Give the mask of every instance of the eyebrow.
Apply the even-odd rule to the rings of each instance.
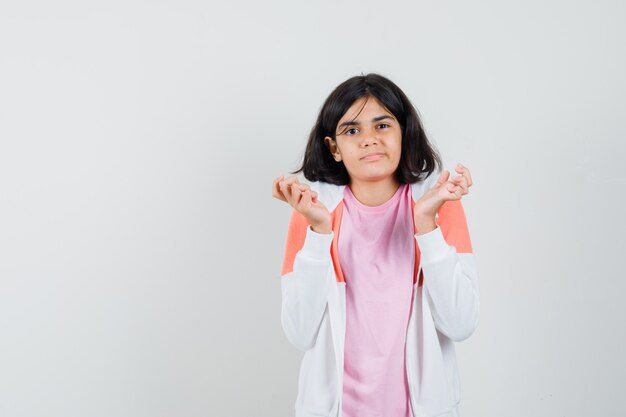
[[[337,127],[338,131],[341,127],[346,126],[358,126],[361,124],[357,121],[347,121],[342,123]],[[380,115],[375,117],[370,121],[373,123],[382,120],[386,119],[393,120],[392,116],[386,115]]]

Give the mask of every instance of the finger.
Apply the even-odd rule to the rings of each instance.
[[[293,176],[289,177],[285,180],[288,185],[294,184],[299,184],[297,177],[298,176]]]
[[[303,196],[305,196],[305,195],[309,198],[311,203],[316,203],[317,193],[311,189],[309,188],[311,187],[306,186],[306,189],[303,190]]]
[[[294,185],[300,185],[296,176],[290,176],[292,177],[288,177],[284,182],[287,187],[287,188],[291,190]]]
[[[312,198],[310,190],[306,190],[302,192],[302,197],[299,203],[298,204],[298,208],[299,210],[306,209],[310,208],[310,207],[312,203]]]
[[[290,201],[292,206],[295,208],[297,207],[300,201],[302,195],[302,191],[297,187],[290,187],[291,193],[291,197]]]
[[[307,184],[292,184],[291,186],[292,190],[293,188],[297,188],[302,192],[309,190],[309,191],[313,192]],[[316,193],[315,195],[317,195]]]
[[[459,162],[456,167],[455,170],[460,173],[467,178],[467,185],[468,187],[472,186],[473,183],[471,178],[471,174],[468,168],[461,164]]]
[[[289,177],[280,181],[279,182],[280,187],[278,187],[282,190],[283,190],[287,189],[288,191],[293,184],[297,184],[297,178],[294,176],[291,177]]]
[[[311,201],[314,205],[317,201],[317,192],[316,192],[308,187],[307,186],[307,190],[311,197]]]
[[[450,174],[449,171],[445,170],[443,170],[438,179],[435,185],[435,186],[439,186],[447,181]]]
[[[464,175],[466,176],[467,180],[468,187],[472,186],[473,182],[471,176],[471,174],[468,168],[465,167],[465,170]]]
[[[286,200],[280,188],[280,183],[284,178],[283,174],[273,181],[272,192],[272,196],[283,201],[287,201]]]
[[[302,191],[307,190],[305,189],[310,189],[309,185],[300,183],[295,183],[290,186],[299,188]]]
[[[291,189],[290,184],[287,183],[286,180],[281,180],[279,183],[279,188],[282,194],[285,199],[285,201],[292,205],[291,202],[291,194],[292,190]]]
[[[448,188],[449,193],[449,197],[453,198],[452,199],[452,200],[456,200],[460,199],[463,194],[462,195],[462,191],[461,187],[457,186],[453,186]]]
[[[457,191],[458,190],[462,191],[462,187],[458,184],[454,182],[448,181],[445,185],[446,189],[451,193],[453,193]]]
[[[463,175],[459,175],[454,178],[453,181],[456,185],[460,186],[463,194],[467,194],[468,193],[468,189],[467,178]]]
[[[308,185],[304,184],[299,184],[297,185],[303,192],[307,191],[311,196],[311,199],[312,203],[315,203],[317,198],[317,192],[316,192],[309,187]]]

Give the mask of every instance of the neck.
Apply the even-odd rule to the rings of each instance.
[[[351,179],[349,185],[351,191],[358,201],[367,206],[377,206],[382,204],[391,199],[401,185],[393,176],[384,180],[376,181],[363,181]]]

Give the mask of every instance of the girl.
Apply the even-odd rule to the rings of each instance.
[[[272,196],[293,206],[281,276],[282,303],[281,323],[288,340],[305,354],[301,364],[295,409],[297,417],[327,416],[360,417],[459,417],[459,379],[454,343],[468,338],[477,327],[479,316],[479,285],[467,226],[461,200],[473,183],[469,170],[459,163],[455,168],[457,174],[450,179],[450,172],[442,169],[441,159],[427,139],[416,110],[401,89],[388,79],[377,73],[351,77],[335,88],[324,103],[309,137],[302,166],[291,174],[303,172],[304,179],[280,176],[274,180]]]

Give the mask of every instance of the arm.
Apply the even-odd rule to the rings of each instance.
[[[444,202],[438,213],[438,223],[435,229],[425,233],[415,235],[421,252],[420,263],[424,273],[424,290],[431,308],[435,325],[437,329],[451,339],[458,342],[466,339],[474,332],[477,327],[479,319],[479,282],[464,212],[460,200]]]
[[[289,226],[281,279],[282,300],[281,315],[281,324],[284,332],[290,343],[300,350],[304,351],[310,349],[315,343],[326,306],[329,287],[329,270],[332,266],[330,251],[331,244],[334,236],[333,232],[328,234],[315,232],[310,226],[304,216],[295,210],[292,214]]]

